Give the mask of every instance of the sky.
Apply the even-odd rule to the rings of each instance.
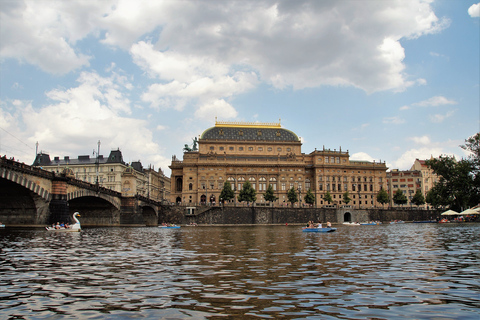
[[[458,159],[469,155],[459,147],[469,137],[480,131],[480,2],[464,0],[404,0],[274,1],[267,0],[223,1],[74,0],[68,1],[40,0],[0,0],[0,154],[31,165],[37,151],[60,157],[86,155],[94,156],[100,140],[100,154],[105,156],[119,148],[126,162],[141,161],[144,167],[152,166],[169,175],[172,156],[182,159],[184,144],[190,144],[216,121],[278,123],[302,137],[302,153],[308,154],[322,147],[350,152],[350,160],[384,161],[390,169],[408,170],[416,160],[452,154]]]

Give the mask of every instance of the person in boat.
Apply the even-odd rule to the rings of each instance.
[[[330,222],[328,222],[326,223],[327,227],[328,228],[332,228],[332,226]]]
[[[63,221],[60,225],[60,228],[65,228],[65,225]]]
[[[60,229],[60,224],[58,221],[56,225],[55,224],[55,229]]]
[[[322,223],[319,221],[317,225],[317,228],[322,228]]]

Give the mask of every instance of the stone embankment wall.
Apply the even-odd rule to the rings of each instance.
[[[433,220],[440,217],[441,211],[430,210],[398,209],[350,209],[342,208],[338,209],[334,208],[287,208],[265,207],[198,207],[193,214],[187,215],[186,207],[180,206],[163,206],[160,211],[159,218],[159,224],[163,222],[181,224],[195,223],[208,225],[225,224],[303,224],[309,221],[320,222],[342,223],[346,221],[358,222],[375,221],[387,222],[392,220],[417,221]]]

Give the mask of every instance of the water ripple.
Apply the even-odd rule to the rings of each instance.
[[[478,319],[480,315],[480,245],[478,224],[429,225],[425,224],[405,224],[392,226],[340,227],[336,233],[322,234],[302,233],[300,227],[286,226],[228,227],[201,227],[166,230],[158,228],[91,228],[79,233],[51,233],[40,230],[3,230],[0,234],[0,319],[128,319],[132,318],[197,319],[402,319]]]

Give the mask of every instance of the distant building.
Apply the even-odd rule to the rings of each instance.
[[[139,195],[145,196],[157,201],[161,201],[169,198],[170,190],[170,179],[164,175],[161,170],[156,171],[152,168],[144,169],[140,161],[133,162],[129,165],[123,161],[122,152],[119,149],[111,151],[107,159],[102,155],[92,158],[88,155],[80,155],[75,159],[68,156],[61,158],[57,156],[51,160],[49,155],[42,152],[37,155],[33,165],[58,174],[66,172],[71,175],[76,179],[94,184],[98,183],[101,186],[115,191],[129,194],[132,192]],[[123,177],[127,172],[130,177],[133,175],[135,179],[135,186],[128,186],[129,191],[123,186],[126,181]]]
[[[410,170],[417,170],[421,172],[422,180],[422,188],[421,190],[424,195],[425,196],[434,186],[438,181],[439,180],[439,176],[434,173],[432,169],[428,167],[425,163],[426,160],[422,160],[416,159]]]
[[[390,205],[393,207],[402,207],[393,203],[393,196],[398,189],[400,189],[408,199],[408,204],[402,206],[404,207],[412,205],[410,203],[417,190],[420,190],[425,198],[427,194],[433,187],[438,180],[438,176],[425,164],[425,160],[416,159],[410,170],[406,170],[402,171],[397,169],[394,169],[387,173],[388,189],[388,193],[390,197]],[[429,204],[425,204],[419,207],[426,208]]]
[[[410,206],[410,203],[417,190],[418,189],[422,190],[422,176],[420,171],[416,170],[412,170],[400,171],[396,169],[391,170],[393,171],[387,172],[387,176],[388,186],[387,191],[389,195],[390,201],[390,206],[395,207],[403,207]],[[393,201],[393,196],[399,188],[408,199],[408,203],[404,205],[396,205]]]
[[[382,187],[386,188],[386,163],[350,160],[348,151],[324,149],[305,154],[301,150],[301,140],[295,133],[281,127],[280,123],[262,123],[216,122],[215,126],[205,130],[198,141],[198,150],[187,148],[181,161],[174,156],[170,165],[172,186],[171,201],[188,204],[218,204],[220,193],[226,181],[230,182],[237,196],[247,180],[257,192],[257,205],[266,204],[263,195],[271,184],[275,194],[278,199],[274,205],[288,205],[287,191],[293,187],[300,196],[298,205],[304,205],[304,197],[308,189],[316,196],[316,206],[343,206],[343,195],[347,190],[352,201],[347,205],[366,208],[377,206],[376,195]],[[326,204],[323,198],[328,191],[333,201]]]

